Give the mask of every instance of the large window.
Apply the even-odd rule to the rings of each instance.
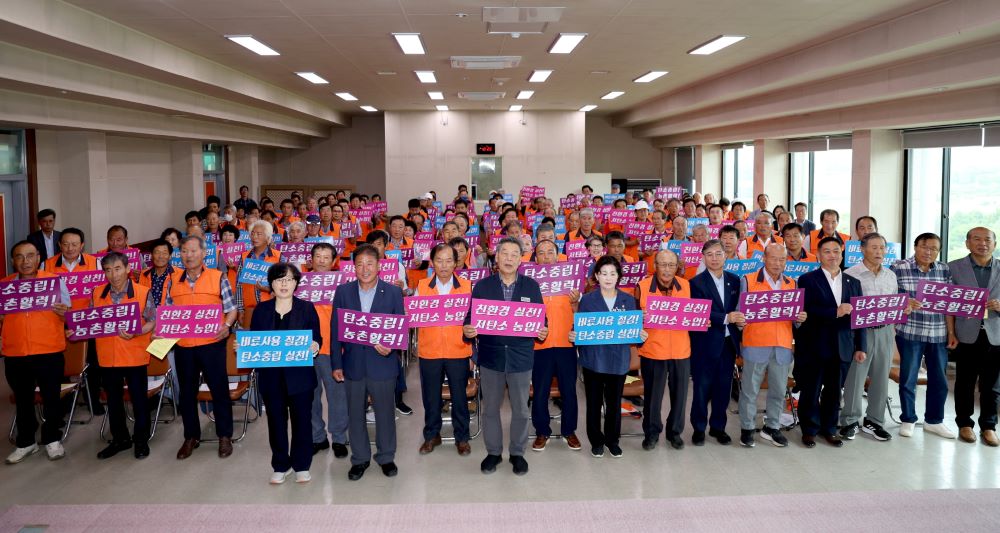
[[[808,206],[807,217],[819,225],[819,216],[823,209],[836,209],[841,217],[838,230],[851,235],[852,226],[851,211],[852,153],[851,149],[832,149],[819,151],[801,151],[791,153],[790,163],[791,205],[804,201]]]
[[[1000,147],[963,146],[940,148],[919,148],[907,150],[908,207],[906,221],[906,241],[903,247],[911,255],[914,238],[924,232],[939,234],[943,239],[941,260],[948,261],[966,256],[965,235],[972,227],[983,226],[996,231],[1000,228],[1000,165]]]
[[[753,186],[754,182],[753,174],[754,162],[754,145],[737,146],[727,147],[722,150],[723,168],[723,196],[733,201],[741,200],[748,206],[748,210],[752,210],[756,204],[753,202],[754,196]]]

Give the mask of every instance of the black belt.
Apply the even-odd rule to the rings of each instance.
[[[869,329],[876,330],[888,327],[892,325],[893,324],[885,324],[881,325],[875,326],[869,328]]]

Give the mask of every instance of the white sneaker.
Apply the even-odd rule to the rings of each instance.
[[[295,473],[295,482],[302,484],[307,483],[311,481],[311,475],[309,471],[300,471]]]
[[[285,472],[274,472],[270,477],[269,484],[276,485],[283,484],[291,471],[287,471]]]
[[[45,445],[46,452],[48,459],[53,461],[61,459],[65,457],[65,449],[60,441],[55,441]]]
[[[945,424],[941,423],[937,424],[924,424],[924,431],[935,434],[943,438],[948,439],[956,439],[956,434],[949,429]]]
[[[914,423],[903,422],[900,427],[899,432],[900,437],[910,437],[912,436],[915,425]]]
[[[6,464],[10,465],[19,463],[29,456],[38,452],[39,448],[37,444],[33,443],[29,446],[15,449],[11,454],[9,454],[5,460]]]

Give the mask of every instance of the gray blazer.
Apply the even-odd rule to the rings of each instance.
[[[1000,346],[1000,313],[990,311],[986,320],[979,318],[955,318],[956,335],[961,343],[972,344],[976,342],[981,328],[985,329],[990,344],[994,346]],[[948,263],[954,283],[960,285],[972,287],[979,287],[973,270],[971,257],[967,256]],[[1000,299],[1000,260],[993,258],[992,262],[990,279],[987,287],[989,291],[988,299]]]

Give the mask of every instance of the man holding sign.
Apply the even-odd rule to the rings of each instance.
[[[54,273],[39,271],[40,253],[35,245],[27,241],[20,241],[12,247],[11,252],[15,273],[3,278],[2,282],[56,278],[59,292],[58,303],[51,307],[0,315],[0,328],[6,378],[14,397],[17,421],[16,449],[6,459],[6,464],[14,464],[39,451],[35,438],[37,420],[35,412],[36,384],[42,400],[42,407],[45,421],[42,426],[41,442],[50,461],[65,457],[65,451],[60,440],[62,436],[63,412],[60,395],[60,385],[63,375],[66,338],[64,334],[64,314],[70,307],[70,297],[64,283]]]
[[[370,465],[372,456],[366,418],[367,399],[371,396],[375,419],[377,453],[374,458],[386,477],[397,476],[398,469],[394,462],[396,447],[396,433],[394,409],[395,385],[400,368],[399,351],[379,343],[344,342],[339,331],[344,328],[335,315],[331,321],[331,359],[334,380],[346,382],[350,445],[352,466],[348,474],[350,481],[359,480]],[[361,312],[362,316],[372,313],[404,315],[403,295],[400,288],[378,279],[379,252],[373,245],[359,245],[354,254],[354,262],[357,280],[340,286],[334,296],[333,309]]]
[[[478,340],[478,361],[481,368],[481,385],[484,399],[483,412],[483,433],[488,455],[481,463],[481,471],[485,474],[493,473],[502,461],[503,436],[500,413],[504,390],[507,389],[511,410],[509,453],[514,473],[521,476],[528,472],[528,464],[523,457],[528,436],[529,409],[527,404],[534,351],[534,339],[526,336],[515,336],[512,330],[507,335],[499,332],[479,335],[478,324],[473,324],[471,312],[466,318],[463,333],[466,338]],[[482,280],[473,289],[471,298],[516,303],[544,304],[539,285],[535,280],[518,274],[521,258],[521,241],[507,237],[498,242],[496,253],[498,273]],[[537,332],[537,339],[544,342],[549,329],[543,325]],[[512,320],[504,323],[512,324]]]
[[[270,222],[261,220],[252,224],[249,229],[252,248],[242,254],[239,269],[241,271],[249,266],[251,261],[261,261],[273,264],[279,262],[281,253],[271,246],[273,227]],[[264,283],[238,282],[236,289],[236,304],[238,308],[240,322],[245,328],[249,326],[254,310],[258,304],[271,298],[270,288]],[[239,274],[238,279],[247,277]]]
[[[216,432],[219,439],[219,458],[229,457],[233,450],[231,437],[233,430],[232,403],[230,399],[226,361],[226,341],[237,318],[237,308],[229,282],[219,270],[209,269],[205,266],[206,247],[204,239],[197,236],[188,236],[181,241],[180,254],[184,269],[176,273],[170,280],[166,291],[165,306],[200,305],[221,305],[223,315],[217,335],[210,338],[183,338],[179,340],[175,349],[175,359],[179,385],[179,407],[184,427],[184,443],[177,453],[177,459],[187,459],[200,444],[201,436],[201,425],[198,411],[197,398],[201,374],[212,395]]]

